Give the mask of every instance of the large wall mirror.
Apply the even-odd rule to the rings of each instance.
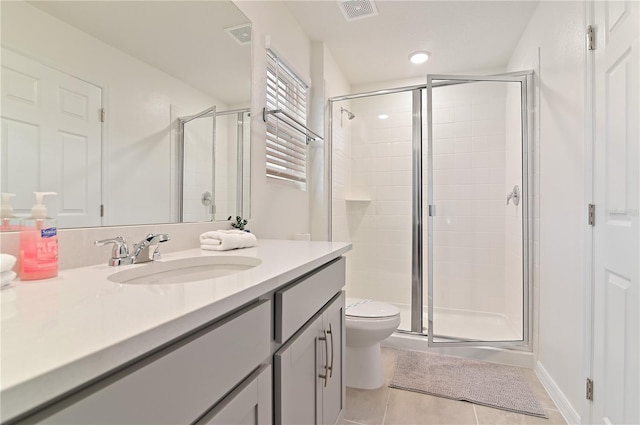
[[[231,1],[1,1],[2,87],[1,191],[15,193],[12,203],[17,216],[29,215],[34,191],[56,191],[59,195],[46,201],[52,213],[57,216],[61,228],[224,220],[231,215],[249,216],[250,161],[251,23]]]

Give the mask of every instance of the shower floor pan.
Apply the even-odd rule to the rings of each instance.
[[[517,341],[522,339],[521,333],[516,330],[509,321],[506,316],[500,314],[474,311],[462,310],[437,309],[434,314],[435,330],[437,336],[445,336],[461,338],[470,338],[475,340],[490,341]],[[401,330],[410,331],[411,327],[411,306],[404,304],[394,304],[400,309],[401,315],[401,323],[398,329]],[[428,330],[426,326],[428,321],[428,309],[424,307],[423,312],[424,333],[427,334]]]

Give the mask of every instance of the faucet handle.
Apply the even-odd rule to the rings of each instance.
[[[168,234],[159,234],[155,235],[148,235],[153,237],[152,241],[157,242],[156,247],[152,255],[152,261],[158,260],[161,259],[161,254],[159,250],[160,246],[160,244],[166,242],[170,240],[170,238]]]
[[[122,236],[116,236],[118,237],[95,241],[94,244],[97,246],[103,246],[109,244],[113,244],[112,255],[112,259],[119,259],[128,257],[129,255],[127,244],[125,240]]]
[[[518,185],[516,185],[511,192],[507,194],[506,203],[508,206],[511,199],[514,201],[515,206],[518,206],[520,201],[520,190]]]
[[[161,259],[161,254],[159,250],[159,246],[161,246],[158,244],[155,249],[152,255],[152,261],[155,261]]]

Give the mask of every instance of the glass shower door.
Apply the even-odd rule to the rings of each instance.
[[[429,345],[486,345],[523,347],[528,344],[530,332],[529,314],[528,209],[527,171],[528,167],[528,81],[531,71],[486,77],[442,75],[427,75],[427,133],[428,146],[426,160],[428,194],[426,207],[428,240],[427,261],[428,290],[427,329]]]
[[[373,299],[395,305],[400,311],[402,320],[398,330],[412,331],[412,222],[412,204],[413,178],[412,147],[414,143],[414,126],[413,91],[408,89],[390,93],[384,92],[350,96],[333,100],[330,111],[332,115],[332,212],[331,239],[338,241],[350,241],[354,247],[347,255],[347,292],[349,297]]]

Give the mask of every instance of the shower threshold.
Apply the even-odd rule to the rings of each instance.
[[[394,304],[401,310],[401,325],[393,335],[382,342],[383,346],[391,348],[435,353],[488,361],[533,369],[534,363],[533,353],[525,349],[516,349],[489,347],[463,347],[429,347],[426,335],[409,333],[411,312],[410,305]],[[475,336],[484,336],[490,340],[508,340],[521,339],[518,333],[510,324],[504,315],[480,312],[457,310],[437,310],[435,317],[438,335],[446,334],[450,336],[461,335],[469,335],[470,330],[473,330]],[[427,321],[427,309],[423,310],[425,324]]]
[[[485,341],[522,341],[522,333],[518,332],[506,316],[502,314],[476,311],[438,308],[434,312],[434,320],[436,335],[465,339]],[[402,331],[411,331],[411,306],[407,304],[394,304],[401,310],[401,323],[398,329]],[[423,312],[423,332],[427,334],[428,309],[424,307]]]

